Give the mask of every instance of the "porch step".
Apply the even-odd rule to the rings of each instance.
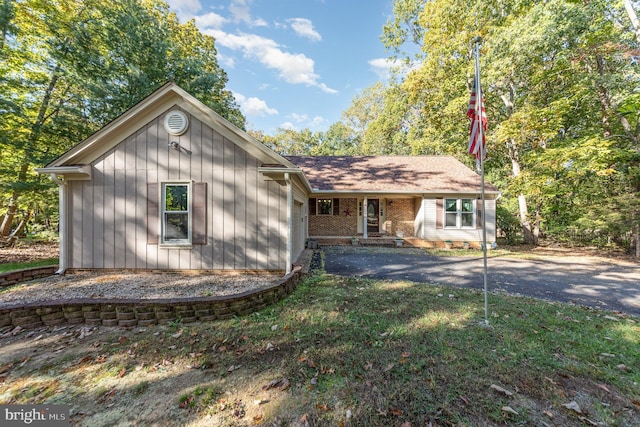
[[[377,239],[373,238],[375,239],[360,239],[359,241],[360,245],[365,246],[396,246],[395,239]]]

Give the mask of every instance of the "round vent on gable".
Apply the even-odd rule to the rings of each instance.
[[[174,135],[181,135],[187,131],[188,125],[188,117],[181,111],[176,110],[168,112],[164,120],[164,125],[165,129],[169,134]]]

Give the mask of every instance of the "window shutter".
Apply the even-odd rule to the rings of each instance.
[[[436,228],[439,229],[443,229],[444,227],[443,214],[444,207],[444,203],[443,198],[437,198],[436,201]]]
[[[316,216],[317,202],[316,198],[310,198],[309,201],[309,215],[311,216]]]
[[[340,208],[339,203],[340,199],[336,199],[333,199],[333,215],[335,216],[339,216],[340,214]]]
[[[482,205],[482,200],[477,198],[476,203],[476,222],[477,228],[482,228],[483,224],[483,219],[482,214],[483,216]]]
[[[157,245],[159,240],[159,203],[158,199],[159,193],[159,183],[147,183],[147,244],[153,245]]]
[[[207,182],[199,182],[193,184],[192,207],[192,244],[205,245],[207,244],[207,216],[206,212],[207,198]]]

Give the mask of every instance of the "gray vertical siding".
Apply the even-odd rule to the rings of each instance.
[[[260,161],[210,127],[190,115],[189,131],[178,137],[168,135],[162,124],[164,113],[92,163],[92,181],[69,181],[70,248],[69,268],[181,269],[186,270],[212,269],[285,270],[286,232],[286,186],[274,181],[266,181],[258,171]],[[207,182],[207,245],[194,245],[189,249],[165,248],[147,243],[147,183],[161,182],[170,180]],[[178,141],[182,147],[192,151],[192,155],[169,148],[169,141]]]

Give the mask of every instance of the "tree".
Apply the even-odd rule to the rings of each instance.
[[[619,3],[608,0],[582,2],[569,0],[484,2],[396,0],[394,11],[401,11],[385,28],[384,40],[388,48],[398,53],[417,35],[421,35],[422,65],[399,83],[395,93],[402,94],[403,101],[390,103],[390,95],[376,123],[398,123],[398,105],[406,104],[404,111],[419,110],[421,118],[396,129],[416,153],[454,154],[469,165],[473,161],[466,153],[468,123],[464,118],[473,71],[471,42],[477,34],[484,38],[481,58],[484,93],[490,124],[488,135],[489,155],[485,170],[493,182],[502,182],[505,205],[516,199],[524,238],[529,243],[535,243],[543,225],[549,230],[572,224],[587,224],[599,211],[627,212],[614,223],[629,232],[632,219],[638,217],[636,206],[621,196],[627,192],[638,195],[636,170],[628,166],[638,151],[637,110],[627,100],[634,98],[638,80],[636,52],[638,46],[626,15]]]
[[[0,12],[0,28],[3,32],[0,68],[0,109],[4,119],[0,127],[0,143],[2,147],[0,170],[1,202],[6,208],[0,228],[0,236],[7,236],[16,228],[16,216],[31,218],[37,198],[52,199],[43,193],[52,185],[32,171],[36,165],[42,166],[122,113],[167,81],[176,82],[224,117],[243,129],[245,121],[230,92],[224,88],[228,78],[217,62],[214,39],[198,32],[193,21],[181,25],[162,0],[116,0],[109,2],[98,0],[25,0],[17,3],[4,2]]]

